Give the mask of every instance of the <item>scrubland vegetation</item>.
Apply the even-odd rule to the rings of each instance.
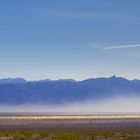
[[[60,130],[55,131],[41,130],[37,131],[31,130],[19,130],[21,131],[15,130],[3,130],[1,131],[0,132],[0,140],[139,140],[140,138],[140,132],[138,131],[121,131],[119,130],[115,131],[107,130],[109,131],[97,130]]]

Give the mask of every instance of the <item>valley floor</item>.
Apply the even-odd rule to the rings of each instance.
[[[120,115],[115,117],[114,115],[112,118],[112,115],[108,117],[104,115],[97,116],[95,115],[62,115],[52,115],[54,116],[48,115],[50,116],[38,115],[0,115],[0,140],[140,140],[140,119],[137,114],[137,117],[130,115],[125,116]]]

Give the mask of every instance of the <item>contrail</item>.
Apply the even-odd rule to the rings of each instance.
[[[116,49],[120,49],[133,48],[140,47],[140,44],[133,44],[131,45],[121,45],[108,47],[103,48],[103,50],[107,50]]]

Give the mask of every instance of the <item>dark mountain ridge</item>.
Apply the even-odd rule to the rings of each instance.
[[[17,78],[13,79],[11,78],[5,79],[1,79],[0,82],[0,104],[15,104],[13,105],[29,103],[30,104],[60,104],[65,103],[80,102],[89,100],[94,102],[95,100],[99,100],[107,98],[121,96],[125,96],[127,97],[132,95],[135,96],[140,96],[140,80],[129,80],[121,77],[111,76],[113,77],[105,78],[95,78],[88,79],[81,81],[76,81],[71,79],[51,80],[28,81],[27,81],[22,78]]]
[[[0,84],[14,83],[16,84],[20,83],[24,83],[27,82],[25,79],[21,78],[3,78],[5,79],[0,79]]]

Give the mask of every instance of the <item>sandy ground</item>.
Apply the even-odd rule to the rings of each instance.
[[[54,129],[52,130],[59,129],[103,129],[135,129],[140,130],[140,115],[0,115],[0,129],[49,129],[47,130]]]

